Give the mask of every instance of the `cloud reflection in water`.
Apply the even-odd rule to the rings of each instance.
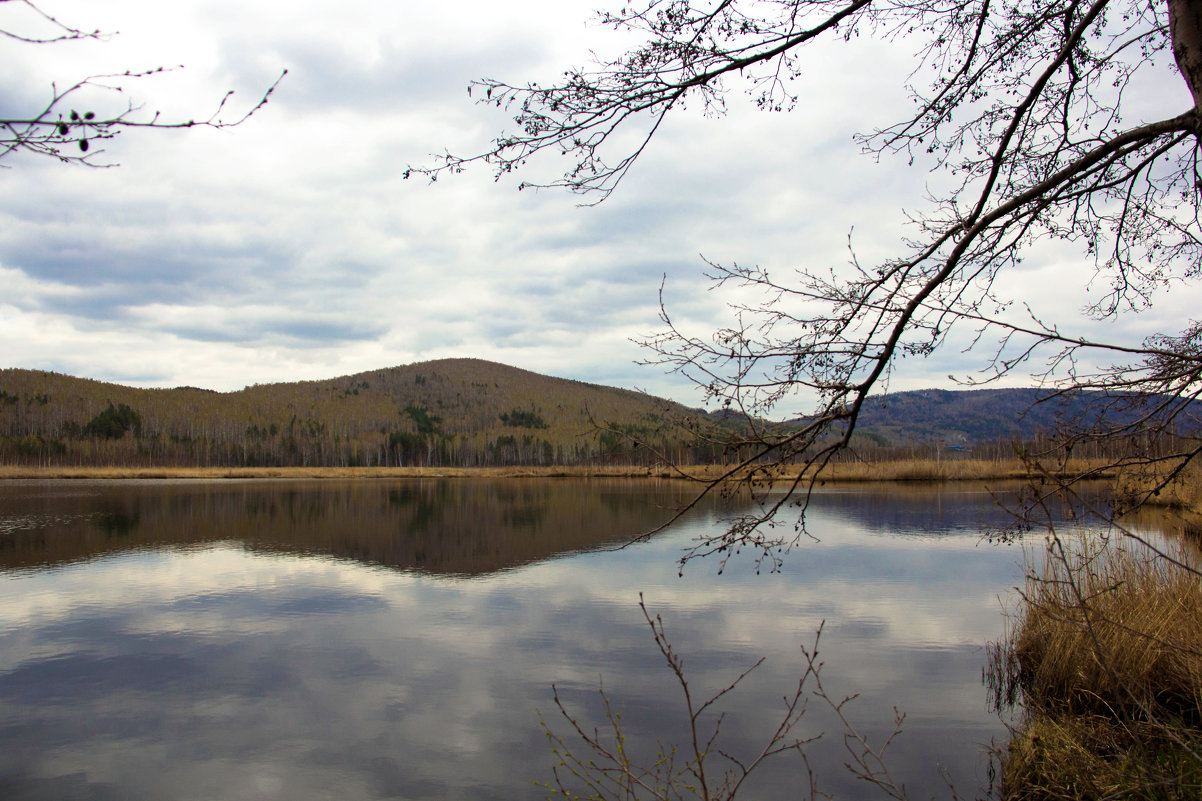
[[[799,544],[779,574],[755,576],[748,565],[733,565],[720,577],[707,562],[692,563],[678,579],[676,559],[690,539],[713,525],[721,510],[710,505],[648,543],[621,550],[594,550],[655,525],[686,490],[663,482],[438,482],[361,481],[10,485],[0,489],[0,523],[57,508],[60,522],[15,528],[0,550],[0,795],[6,798],[526,798],[549,773],[550,758],[534,709],[551,714],[551,683],[583,714],[595,709],[599,679],[624,706],[630,734],[673,739],[682,720],[674,689],[636,606],[639,591],[663,618],[698,691],[718,689],[761,654],[769,660],[741,689],[725,729],[732,744],[760,736],[800,671],[799,648],[826,619],[822,656],[832,693],[862,693],[852,710],[858,724],[879,737],[891,724],[894,704],[909,715],[891,767],[920,796],[943,793],[936,763],[950,767],[962,793],[974,794],[986,772],[981,746],[1004,735],[980,685],[983,645],[1002,631],[1000,596],[1021,580],[1018,550],[981,544],[976,534],[997,515],[985,495],[946,490],[921,501],[932,513],[928,528],[907,501],[863,492],[821,494],[810,514],[819,541]],[[814,752],[823,788],[854,799],[866,791],[844,775],[838,737]],[[796,766],[781,764],[762,788],[762,797],[794,797]],[[831,720],[815,710],[810,729],[832,731]]]

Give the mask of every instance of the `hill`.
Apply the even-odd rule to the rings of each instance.
[[[1149,414],[1155,416],[1154,407],[1162,398],[1096,391],[1051,397],[1047,390],[1033,388],[956,390],[918,390],[868,398],[856,430],[877,444],[890,445],[924,443],[956,445],[1017,440],[1027,441],[1045,433],[1068,430],[1086,430],[1127,425]],[[1181,432],[1197,431],[1202,425],[1202,409],[1195,403],[1180,409],[1174,427]]]
[[[599,460],[638,463],[652,458],[646,449],[633,448],[626,434],[651,443],[683,461],[706,458],[691,451],[686,426],[697,414],[680,405],[628,390],[551,377],[478,359],[448,359],[387,368],[327,380],[257,385],[226,393],[194,388],[141,389],[48,372],[16,369],[0,370],[0,459],[7,463],[66,465],[106,464],[280,466],[580,464]]]
[[[376,370],[327,380],[256,385],[225,393],[191,387],[142,389],[36,370],[0,369],[0,463],[55,466],[404,466],[409,465],[460,466],[650,464],[657,450],[678,463],[714,462],[724,457],[718,442],[741,427],[738,415],[699,412],[670,401],[628,390],[551,377],[479,359],[446,359]],[[1117,412],[1112,397],[1085,394],[1044,403],[1045,391],[1036,389],[918,390],[868,399],[857,427],[857,447],[923,448],[1001,443],[1008,453],[1011,440],[1029,440],[1067,424],[1088,425]],[[700,430],[713,436],[701,441],[694,434]]]
[[[1028,439],[1040,433],[1051,431],[1069,420],[1088,418],[1090,405],[1086,397],[1041,402],[1048,394],[1044,389],[1022,388],[951,391],[932,389],[902,392],[868,398],[856,430],[882,444],[892,445],[918,443],[964,444],[1013,439]]]

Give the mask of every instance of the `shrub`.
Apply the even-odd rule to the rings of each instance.
[[[1028,577],[1021,608],[1008,640],[991,653],[990,679],[999,705],[1022,700],[1025,716],[1002,758],[1002,797],[1007,799],[1196,798],[1202,786],[1202,606],[1202,585],[1197,568],[1198,557],[1183,548],[1172,556],[1118,548],[1114,543],[1071,543],[1053,539],[1043,571]]]
[[[83,430],[83,435],[114,439],[122,438],[130,429],[134,430],[136,436],[140,433],[141,423],[140,415],[126,404],[122,403],[115,407],[110,401],[108,407],[93,418],[86,424]]]

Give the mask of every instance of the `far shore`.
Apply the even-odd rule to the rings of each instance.
[[[63,479],[340,479],[417,478],[650,478],[707,481],[719,480],[733,468],[724,465],[654,466],[607,465],[476,467],[407,466],[403,467],[223,467],[85,466],[71,467],[0,465],[0,480],[33,479],[48,480]],[[1028,466],[1016,459],[1001,461],[965,459],[917,459],[894,461],[833,463],[823,470],[821,480],[833,482],[1000,480],[1032,478],[1033,474]],[[775,481],[793,481],[802,473],[800,465],[791,470],[788,466],[772,475]],[[1076,473],[1095,466],[1082,462],[1068,465],[1067,473]]]

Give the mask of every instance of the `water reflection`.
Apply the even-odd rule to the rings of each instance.
[[[510,479],[491,481],[422,480],[396,481],[49,483],[13,482],[0,487],[0,568],[45,567],[141,548],[192,546],[228,541],[254,552],[301,553],[352,559],[362,563],[448,575],[477,576],[566,553],[624,541],[633,534],[652,529],[692,496],[681,482],[600,480],[559,482]]]
[[[132,798],[446,799],[529,798],[533,781],[547,779],[550,759],[533,710],[549,711],[552,682],[582,715],[596,712],[598,678],[623,702],[631,737],[677,738],[683,723],[670,675],[663,669],[636,604],[639,592],[661,614],[699,692],[719,688],[761,654],[769,659],[740,692],[724,727],[731,748],[747,748],[761,736],[800,669],[798,648],[826,620],[822,652],[832,693],[862,693],[852,712],[866,733],[885,736],[896,704],[909,714],[890,763],[916,796],[946,795],[937,765],[949,767],[962,794],[972,796],[986,777],[981,746],[1005,734],[980,685],[984,643],[1002,633],[999,598],[1022,578],[1016,549],[983,545],[975,532],[995,511],[981,493],[939,492],[931,527],[872,492],[823,492],[812,507],[811,521],[820,539],[794,549],[779,574],[757,576],[735,564],[721,576],[703,562],[677,576],[676,559],[693,538],[712,529],[721,510],[708,505],[651,542],[621,550],[597,549],[653,526],[688,496],[688,488],[668,482],[488,481],[425,481],[29,484],[0,486],[0,795],[9,799]],[[813,751],[823,788],[846,798],[866,797],[866,788],[844,775],[838,738]],[[782,763],[751,794],[766,798],[794,798],[799,766]],[[831,720],[815,709],[806,731],[833,730]]]

